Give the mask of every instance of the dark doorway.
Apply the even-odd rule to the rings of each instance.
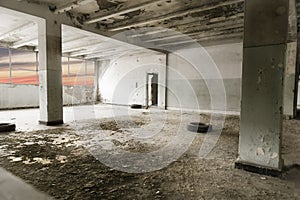
[[[152,105],[153,105],[157,106],[158,104],[158,74],[153,74],[152,80],[151,83],[151,89]]]

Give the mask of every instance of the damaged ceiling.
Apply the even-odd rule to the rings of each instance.
[[[243,15],[244,0],[238,0],[138,0],[40,0],[12,0],[15,1],[24,1],[30,4],[39,4],[47,7],[54,13],[58,15],[76,16],[79,20],[79,24],[87,24],[96,27],[103,32],[109,32],[113,35],[126,31],[139,29],[138,33],[131,32],[130,37],[143,42],[159,46],[178,46],[190,42],[186,36],[190,37],[201,44],[205,44],[223,42],[241,42],[243,35]],[[14,16],[0,16],[3,19],[8,19],[8,21],[0,26],[0,43],[13,48],[25,47],[37,47],[37,36],[31,33],[37,33],[37,25],[30,22],[19,19],[12,19]],[[88,49],[79,49],[86,54],[81,54],[78,51],[76,40],[82,41],[84,36],[80,37],[80,33],[69,32],[71,38],[67,38],[66,34],[63,33],[63,53],[66,54],[80,56],[87,56]],[[169,29],[174,31],[168,31],[163,29],[151,31],[150,27],[160,27]],[[84,39],[85,43],[91,38],[87,37]],[[11,23],[8,27],[6,23]],[[71,45],[74,45],[73,51]]]

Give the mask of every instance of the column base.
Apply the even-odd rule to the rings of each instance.
[[[290,120],[294,119],[294,116],[290,115],[284,115],[283,118],[285,120]]]
[[[267,168],[263,166],[255,165],[249,163],[237,161],[235,164],[235,168],[238,169],[244,170],[250,172],[259,174],[269,176],[276,177],[280,177],[283,171],[274,169]]]
[[[58,120],[56,121],[51,121],[47,122],[43,121],[39,121],[40,124],[48,126],[53,126],[60,125],[64,124],[63,120]]]

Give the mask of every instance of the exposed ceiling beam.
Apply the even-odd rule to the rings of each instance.
[[[101,49],[105,50],[106,49],[113,48],[117,48],[121,46],[117,44],[116,44],[111,41],[102,41],[104,42],[100,42],[91,44],[80,45],[72,47],[67,48],[63,48],[63,53],[67,53],[71,54],[72,53],[76,53],[82,51],[82,52],[87,51],[91,51],[91,49],[97,49],[97,50]]]
[[[190,36],[194,36],[198,34],[205,33],[211,34],[209,33],[214,32],[225,30],[240,28],[243,28],[244,25],[243,20],[239,20],[237,21],[229,21],[222,23],[212,24],[204,26],[200,26],[196,28],[191,29],[187,29],[187,30],[182,32],[182,34],[185,34]]]
[[[28,22],[26,23],[21,25],[17,27],[12,29],[13,30],[10,30],[5,33],[0,35],[0,40],[1,40],[12,34],[15,34],[27,29],[37,24],[34,22]]]
[[[211,32],[210,33],[202,32],[202,35],[201,33],[194,36],[192,38],[198,41],[205,40],[208,38],[212,38],[213,39],[215,37],[222,37],[226,38],[226,37],[231,35],[234,34],[240,34],[242,35],[244,30],[243,27],[238,27],[234,29],[229,28],[221,31],[217,31]]]
[[[87,37],[88,36],[81,36],[79,37],[78,37],[64,41],[62,42],[65,44],[69,43],[83,39]]]
[[[160,29],[154,28],[156,29],[152,31],[148,31],[142,32],[140,31],[136,34],[135,34],[128,36],[133,38],[145,36],[157,34],[167,32],[173,32],[172,30],[164,28],[158,28]]]
[[[183,40],[185,41],[180,41],[167,43],[159,44],[156,46],[161,46],[162,47],[167,46],[171,46],[178,45],[187,44],[196,43],[196,41],[190,40]]]
[[[244,24],[244,20],[243,16],[237,15],[238,16],[233,16],[226,18],[221,17],[208,20],[200,21],[183,25],[179,25],[175,27],[172,27],[172,29],[174,29],[180,32],[187,33],[197,29],[202,30],[207,29],[213,27],[220,27],[224,26],[225,27],[229,25],[240,24]]]
[[[140,0],[138,1],[128,1],[116,7],[110,8],[109,10],[101,12],[97,14],[91,16],[91,19],[86,20],[85,23],[88,24],[94,23],[111,18],[138,10],[139,10],[147,6],[167,1],[165,0]]]
[[[0,47],[5,48],[9,49],[7,48],[12,48],[13,50],[13,43],[9,42],[4,42],[0,41]],[[25,46],[18,48],[19,49],[27,51],[35,51],[36,49],[36,47],[30,46]]]
[[[188,37],[199,36],[204,33],[205,34],[212,34],[212,32],[222,31],[228,29],[242,28],[243,26],[243,20],[238,20],[240,21],[230,21],[222,23],[212,24],[204,26],[199,26],[199,28],[192,28],[180,33],[181,32],[177,32],[169,33],[169,35],[159,35],[160,37],[153,38],[153,39],[144,40],[142,41],[147,43],[150,42],[155,42],[173,39]]]
[[[84,45],[80,45],[72,47],[67,48],[63,48],[63,53],[68,53],[77,51],[84,50],[88,48],[93,48],[98,45],[100,44],[86,44]]]
[[[187,35],[176,33],[178,34],[174,33],[176,34],[164,37],[161,37],[153,39],[143,41],[143,42],[148,43],[162,41],[174,39],[180,38],[187,37]]]
[[[60,6],[54,11],[56,15],[57,14],[60,14],[65,12],[68,11],[72,10],[81,6],[85,5],[89,3],[94,2],[94,0],[78,0],[74,1],[70,3]]]
[[[121,50],[105,53],[99,53],[91,54],[87,56],[85,56],[86,59],[101,58],[109,56],[117,56],[121,54],[122,53],[126,53],[124,54],[134,51],[136,51],[136,49],[132,50],[126,50],[126,51],[123,49],[119,49]]]
[[[216,3],[207,4],[203,6],[198,7],[172,13],[156,17],[143,18],[143,19],[139,21],[138,22],[136,18],[134,18],[130,20],[124,20],[120,22],[115,23],[112,25],[108,26],[108,30],[111,31],[118,31],[133,27],[142,26],[155,23],[173,18],[177,17],[181,17],[192,14],[193,13],[197,13],[214,9],[216,8],[234,4],[242,2],[244,2],[244,0],[226,0],[228,1],[223,1]]]
[[[82,16],[72,12],[72,16],[68,15],[57,15],[51,11],[47,5],[40,4],[28,3],[28,1],[2,0],[0,2],[0,12],[2,13],[15,15],[21,17],[30,21],[38,21],[42,22],[45,19],[56,21],[62,24],[73,27],[75,30],[75,28],[79,28],[82,30],[102,35],[104,38],[104,36],[109,37],[113,35],[114,34],[109,32],[101,30],[98,27],[94,26],[90,26],[83,24],[80,23],[76,18]]]
[[[116,51],[117,50],[116,46],[115,48],[99,49],[99,48],[92,50],[89,49],[89,50],[74,52],[70,53],[70,57],[83,56],[87,56],[85,55],[91,54],[102,53],[100,52],[105,53],[113,51]]]
[[[217,43],[215,42],[224,42],[230,40],[236,40],[238,42],[242,42],[243,38],[243,32],[239,32],[230,34],[223,36],[225,35],[214,36],[203,38],[198,39],[197,41],[200,45],[204,45],[208,43],[208,42],[212,43],[213,42]]]
[[[18,48],[24,46],[25,46],[30,43],[33,42],[37,41],[35,42],[37,43],[38,38],[37,37],[33,37],[25,40],[21,40],[17,42],[13,43],[12,48]]]
[[[0,47],[5,48],[10,48],[11,47],[13,43],[9,42],[6,42],[0,41]]]
[[[160,44],[156,45],[162,47],[171,46],[186,45],[199,43],[199,45],[201,45],[205,44],[205,45],[209,42],[217,42],[221,43],[222,41],[226,41],[230,39],[233,40],[235,40],[237,42],[241,42],[243,37],[243,32],[237,32],[239,33],[234,33],[226,35],[213,36],[204,38],[200,38],[195,40],[187,40],[172,42]]]
[[[208,25],[206,24],[211,23],[211,25],[213,21],[214,25],[217,21],[218,23],[222,22],[226,23],[228,21],[235,21],[237,24],[240,19],[242,24],[243,22],[244,13],[240,13],[226,17],[220,17],[212,18],[202,21],[197,20],[197,22],[193,17],[193,20],[191,20],[180,22],[176,20],[172,21],[167,25],[170,27],[165,28],[161,28],[150,31],[147,28],[143,33],[141,28],[138,33],[130,35],[130,37],[134,38],[139,37],[145,37],[150,36],[154,36],[149,38],[156,38],[155,34],[156,35],[172,35],[176,33],[180,33],[177,29],[186,31],[189,27],[196,25],[196,24],[192,23],[195,22],[199,24],[199,26],[203,26],[205,23],[207,27]]]

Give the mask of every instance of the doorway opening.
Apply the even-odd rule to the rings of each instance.
[[[158,104],[158,74],[154,73],[147,73],[147,103],[147,107],[153,106],[157,106]]]

